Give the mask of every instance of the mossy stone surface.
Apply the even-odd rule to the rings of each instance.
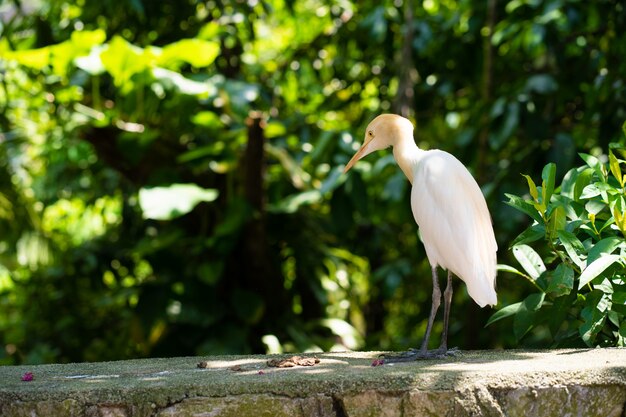
[[[372,367],[371,363],[378,356],[378,352],[319,353],[320,363],[309,367],[275,368],[267,366],[267,360],[278,356],[234,356],[151,359],[112,362],[0,367],[0,416],[8,416],[217,416],[312,416],[331,417],[416,415],[423,416],[623,416],[626,399],[626,349],[597,349],[530,351],[468,351],[449,358]],[[34,380],[26,383],[20,379],[27,372],[33,372]],[[206,361],[207,368],[197,368],[199,361]]]

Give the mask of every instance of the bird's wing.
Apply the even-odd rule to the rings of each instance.
[[[428,151],[420,160],[415,172],[411,197],[412,210],[419,227],[429,260],[432,266],[438,265],[449,270],[466,282],[470,296],[481,306],[496,303],[495,285],[497,244],[494,235],[489,212],[483,195],[478,185],[467,169],[454,156],[442,151]]]

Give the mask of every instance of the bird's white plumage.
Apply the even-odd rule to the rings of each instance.
[[[485,200],[477,183],[465,167],[451,154],[437,150],[421,151],[413,170],[411,204],[414,217],[420,229],[420,233],[431,266],[438,266],[451,271],[465,282],[470,296],[482,307],[496,304],[497,300],[495,288],[497,246],[492,228],[490,215]]]
[[[438,266],[451,271],[466,283],[469,295],[482,307],[497,304],[497,298],[495,290],[497,246],[487,205],[478,185],[470,173],[461,162],[449,153],[438,150],[425,151],[418,148],[413,138],[413,126],[409,120],[396,115],[385,114],[377,117],[368,125],[363,145],[345,167],[346,172],[360,159],[373,151],[393,146],[393,155],[402,170],[412,184],[411,201],[412,210],[420,231],[430,264],[434,268]]]

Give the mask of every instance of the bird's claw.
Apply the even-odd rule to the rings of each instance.
[[[460,351],[455,347],[450,349],[440,348],[432,350],[424,350],[412,348],[398,355],[389,355],[381,354],[378,358],[372,365],[375,366],[393,363],[408,362],[420,360],[441,359],[451,356],[455,356]]]

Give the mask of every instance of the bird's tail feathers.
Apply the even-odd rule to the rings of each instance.
[[[495,264],[493,270],[486,271],[485,269],[479,266],[475,266],[473,269],[473,279],[464,279],[467,286],[468,292],[472,299],[481,307],[488,305],[492,306],[497,304],[497,295],[495,289],[495,281],[496,269],[495,271]]]

